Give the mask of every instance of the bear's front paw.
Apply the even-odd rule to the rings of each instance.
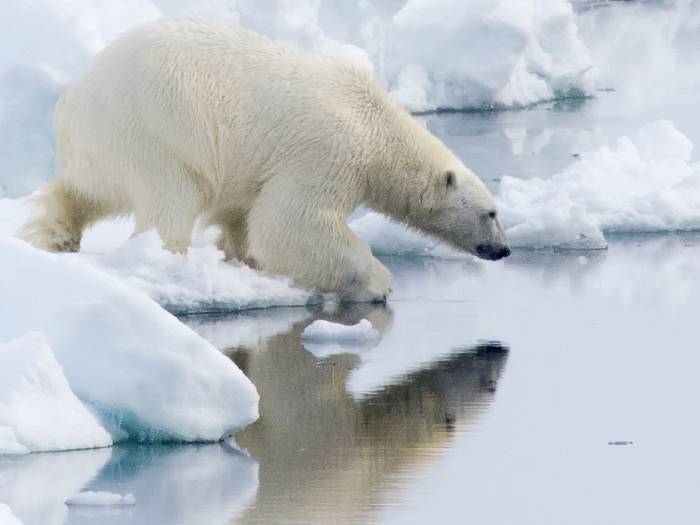
[[[391,274],[388,269],[375,258],[373,257],[370,278],[366,290],[367,300],[373,302],[386,302],[386,299],[391,290],[392,282]]]
[[[385,303],[387,296],[391,290],[392,281],[390,272],[376,259],[372,257],[372,262],[369,270],[361,273],[357,272],[352,273],[346,278],[341,295],[341,300],[352,302],[362,302]]]

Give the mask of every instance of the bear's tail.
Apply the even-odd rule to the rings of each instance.
[[[56,180],[48,185],[46,189],[32,198],[30,205],[32,209],[28,220],[18,232],[18,236],[38,248],[54,252],[74,252],[79,251],[82,232],[86,222],[86,210],[82,209],[81,200],[75,192],[67,187],[60,181]]]

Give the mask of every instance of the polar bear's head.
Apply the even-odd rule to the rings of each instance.
[[[480,179],[460,163],[427,177],[431,186],[425,193],[426,197],[423,204],[423,212],[414,226],[460,249],[468,252],[482,259],[497,260],[508,256],[510,252],[507,239],[500,224],[495,203],[489,191]]]

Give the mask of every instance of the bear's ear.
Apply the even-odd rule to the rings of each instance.
[[[449,170],[443,174],[445,187],[449,190],[456,188],[457,182],[455,171]]]

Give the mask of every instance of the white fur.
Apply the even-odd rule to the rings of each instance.
[[[323,58],[292,51],[244,28],[188,19],[158,21],[130,32],[102,51],[82,79],[62,96],[55,110],[59,174],[39,203],[39,209],[24,231],[27,238],[49,250],[77,250],[84,227],[106,216],[135,213],[136,233],[155,226],[170,251],[186,250],[196,217],[222,228],[221,246],[229,257],[247,261],[268,272],[291,276],[298,284],[326,291],[338,291],[349,300],[369,300],[383,297],[390,289],[390,274],[346,225],[346,218],[360,202],[420,230],[436,235],[472,253],[478,244],[506,246],[498,221],[483,218],[495,205],[484,185],[438,140],[396,105],[363,67],[335,58]]]

